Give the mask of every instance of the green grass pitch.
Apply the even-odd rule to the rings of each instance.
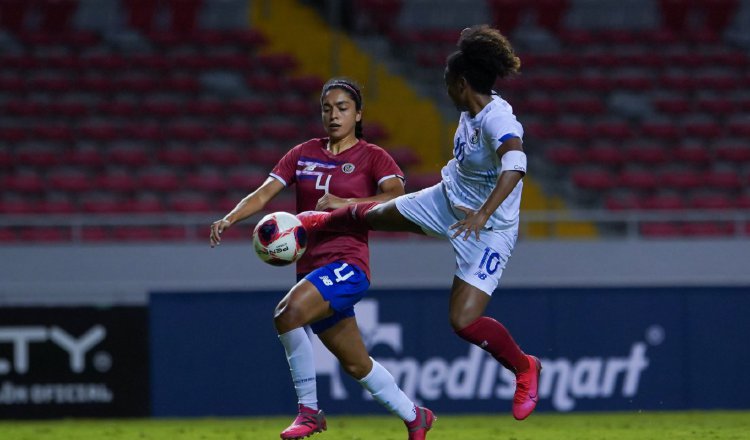
[[[428,440],[474,440],[493,439],[523,440],[610,439],[614,440],[733,439],[750,439],[750,411],[734,412],[693,411],[689,412],[589,413],[554,414],[550,413],[532,415],[527,421],[517,422],[508,414],[472,416],[440,415],[428,436]],[[278,439],[279,432],[291,421],[290,417],[269,417],[265,418],[96,420],[0,421],[0,439],[7,440],[146,440],[151,439],[168,440],[251,440]],[[382,416],[355,417],[332,414],[328,418],[328,431],[312,436],[311,440],[406,440],[406,432],[401,422],[394,417]]]

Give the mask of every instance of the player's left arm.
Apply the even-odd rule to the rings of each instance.
[[[318,201],[316,206],[316,210],[320,210],[335,209],[357,203],[366,202],[385,202],[404,194],[405,194],[405,189],[403,180],[397,176],[393,176],[382,181],[379,186],[379,193],[371,197],[359,198],[342,198],[329,193],[324,194]]]
[[[503,142],[496,152],[502,163],[502,170],[497,179],[496,184],[488,197],[479,209],[475,211],[464,207],[457,206],[456,208],[464,212],[466,217],[450,227],[455,230],[454,238],[465,232],[463,239],[467,240],[473,231],[478,241],[480,232],[492,215],[513,190],[526,173],[526,161],[521,139],[517,137],[511,137]]]

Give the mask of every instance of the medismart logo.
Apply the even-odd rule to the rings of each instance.
[[[374,300],[364,300],[357,305],[357,320],[368,350],[379,344],[384,344],[397,355],[392,358],[378,358],[379,362],[390,371],[399,385],[409,397],[418,402],[442,399],[458,400],[479,399],[512,399],[515,388],[515,377],[479,347],[467,344],[468,353],[464,356],[451,357],[437,356],[419,360],[403,350],[402,325],[397,323],[380,323],[379,318],[378,302]],[[610,357],[590,356],[573,359],[562,357],[554,359],[541,359],[544,368],[540,381],[539,397],[549,400],[554,408],[560,411],[570,411],[575,409],[577,398],[600,399],[615,397],[631,398],[637,395],[641,378],[649,365],[647,354],[648,345],[658,346],[665,338],[663,327],[654,325],[646,330],[646,341],[636,341],[623,348],[623,355]],[[335,400],[347,400],[351,399],[342,381],[343,373],[336,358],[327,350],[317,337],[313,337],[317,375],[330,377],[330,397]],[[369,400],[369,394],[363,390],[363,398]]]

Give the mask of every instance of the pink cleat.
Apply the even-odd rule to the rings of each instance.
[[[516,389],[513,400],[512,410],[514,418],[518,420],[523,420],[531,414],[537,405],[538,399],[538,381],[542,367],[539,359],[534,356],[526,355],[529,363],[529,368],[522,372],[516,374]]]
[[[308,437],[319,432],[325,431],[327,428],[324,412],[321,410],[314,410],[305,406],[300,404],[298,415],[290,426],[280,433],[280,437],[285,440],[292,439],[300,439]]]
[[[411,422],[404,422],[408,430],[409,435],[408,440],[424,440],[428,431],[430,430],[433,423],[437,418],[430,409],[422,407],[416,407],[416,412],[417,416],[415,420]]]
[[[319,230],[325,220],[330,217],[330,213],[321,211],[305,211],[295,215],[300,221],[308,234]]]

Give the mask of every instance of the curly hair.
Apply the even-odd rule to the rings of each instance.
[[[462,32],[457,44],[459,50],[451,54],[447,60],[448,71],[454,76],[463,76],[475,91],[487,94],[491,93],[492,87],[498,77],[503,78],[519,72],[521,63],[519,58],[515,54],[509,41],[497,30],[487,25],[477,25],[466,29]]]

